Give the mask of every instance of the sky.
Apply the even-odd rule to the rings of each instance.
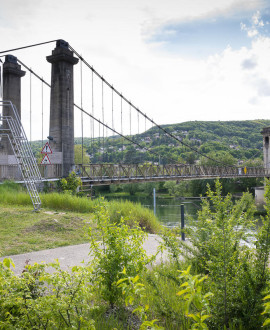
[[[159,124],[167,124],[198,120],[231,120],[270,119],[270,0],[115,0],[111,1],[107,0],[10,0],[1,2],[0,19],[1,51],[50,40],[64,39],[119,91],[142,111]],[[18,51],[12,53],[50,83],[50,65],[46,60],[46,56],[51,54],[54,44]],[[31,82],[33,88],[31,98],[32,124],[31,133],[32,139],[39,139],[41,132],[41,84],[32,77]],[[80,85],[80,63],[75,69],[75,102],[90,107],[89,99],[91,95],[91,72],[83,68],[83,86],[81,94]],[[30,76],[29,72],[22,80],[22,120],[28,135],[30,131],[29,117],[30,99],[29,92]],[[44,89],[44,136],[48,136],[49,92]],[[95,81],[95,115],[101,117],[100,102],[98,98],[100,86]],[[80,136],[80,115],[77,113],[75,135]],[[124,127],[128,130],[128,108],[125,109]],[[114,124],[120,132],[119,117]],[[115,99],[115,107],[119,109],[119,100]],[[136,130],[135,117],[133,130]],[[95,130],[97,135],[98,129],[96,125]],[[84,99],[79,98],[82,93]]]

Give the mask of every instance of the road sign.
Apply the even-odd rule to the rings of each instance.
[[[44,145],[44,146],[41,152],[43,154],[52,154],[52,150],[48,142]]]
[[[51,164],[51,162],[47,154],[45,154],[41,162],[41,164],[45,164],[46,165]]]

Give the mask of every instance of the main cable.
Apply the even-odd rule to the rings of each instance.
[[[228,165],[222,162],[212,158],[206,155],[199,151],[195,148],[184,142],[177,137],[172,134],[161,126],[157,124],[154,120],[150,118],[145,114],[137,107],[132,103],[117,90],[113,87],[113,85],[109,83],[106,79],[95,70],[93,66],[92,66],[84,59],[80,55],[73,47],[69,45],[69,49],[73,52],[78,56],[80,60],[84,62],[84,63],[88,68],[92,70],[92,72],[96,74],[96,76],[103,80],[106,85],[110,88],[120,97],[125,101],[134,109],[148,120],[154,125],[161,130],[170,137],[198,154],[208,159],[224,166],[236,168],[238,167],[233,165]]]
[[[0,54],[11,52],[15,51],[29,48],[38,46],[48,44],[53,42],[57,42],[58,40],[62,40],[60,39],[55,39],[57,40],[53,40],[45,42],[29,45],[16,48],[3,51],[0,51]]]
[[[91,114],[86,111],[81,107],[74,103],[73,105],[81,111],[87,115],[92,119],[93,119],[93,125],[95,120],[98,124],[102,124],[105,128],[110,130],[114,133],[125,139],[131,143],[137,146],[141,149],[144,150],[142,149],[146,150],[152,154],[157,155],[155,156],[160,156],[159,154],[152,150],[146,147],[144,147],[137,142],[133,141],[132,139],[125,136],[109,126],[103,122],[99,119],[98,119]],[[49,87],[51,88],[51,85],[48,83],[31,69],[29,67],[19,60],[17,60],[18,62],[33,74],[40,80]],[[94,106],[92,103],[92,111],[94,111]],[[179,163],[177,164],[181,165],[185,165],[187,164]],[[104,81],[105,83],[105,78]]]

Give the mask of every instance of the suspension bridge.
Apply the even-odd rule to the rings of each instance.
[[[268,156],[270,129],[266,128],[262,131],[264,144],[264,167],[229,166],[204,154],[181,138],[163,127],[144,113],[121,93],[99,73],[68,43],[63,40],[55,40],[3,51],[0,52],[0,59],[2,63],[2,100],[0,104],[0,180],[10,179],[19,180],[24,180],[36,210],[40,207],[40,201],[36,187],[37,182],[65,177],[73,170],[80,176],[84,184],[93,185],[102,185],[137,182],[218,178],[261,177],[269,176],[269,163]],[[103,162],[96,164],[90,163],[86,164],[84,157],[84,136],[90,136],[93,141],[98,138],[102,141],[104,148],[104,142],[110,131],[111,136],[117,137],[143,151],[147,151],[153,158],[153,162],[130,164],[110,164]],[[167,136],[173,141],[212,161],[217,166],[206,166],[190,164],[177,163],[173,160],[167,159],[162,165],[155,159],[162,159],[163,155],[159,154],[136,139],[135,135],[154,127]],[[51,43],[57,43],[52,53],[46,57],[47,62],[51,64],[51,82],[45,81],[40,73],[36,72],[14,55],[19,50],[42,46]],[[33,118],[32,106],[34,97],[32,87],[34,79],[41,83],[41,93],[38,97],[41,101],[41,126],[43,159],[39,165],[36,160],[31,149]],[[24,115],[22,111],[21,100],[21,83],[27,71],[30,77],[29,92],[29,134],[26,134],[22,123]],[[81,164],[74,164],[74,126],[80,127],[81,135]],[[50,115],[44,116],[44,88],[49,90],[50,106]],[[44,145],[44,122],[48,122],[48,142]],[[79,102],[74,103],[74,85],[78,86]],[[74,68],[78,64],[79,69],[74,84]]]

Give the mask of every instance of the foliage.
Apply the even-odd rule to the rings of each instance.
[[[77,192],[78,186],[79,188],[82,184],[81,179],[78,177],[77,177],[75,172],[73,170],[68,176],[67,178],[64,178],[60,180],[60,189],[65,192],[72,192],[73,194]]]
[[[52,267],[56,270],[51,274],[47,272],[44,264],[26,265],[25,270],[20,277],[14,275],[10,268],[11,260],[5,259],[0,265],[0,329],[7,329],[65,329],[76,328],[95,329],[93,321],[89,313],[93,307],[92,302],[92,287],[89,283],[89,273],[92,271],[87,267],[73,267],[71,273],[60,270],[58,262],[52,263],[45,266]]]
[[[222,198],[222,185],[216,180],[216,192],[208,190],[208,198],[203,201],[202,209],[198,214],[198,220],[195,227],[190,227],[187,231],[191,241],[191,245],[179,241],[183,252],[193,265],[197,273],[209,274],[209,284],[214,295],[210,306],[214,317],[209,322],[213,328],[234,326],[249,329],[255,329],[261,325],[262,297],[269,275],[266,265],[269,254],[270,242],[268,237],[269,227],[269,214],[261,227],[256,236],[256,250],[253,249],[250,235],[250,231],[255,225],[253,218],[254,208],[253,200],[250,194],[246,193],[241,199],[234,204],[230,195]]]
[[[96,210],[95,216],[97,229],[101,234],[101,242],[97,241],[96,237],[91,228],[89,229],[90,245],[90,254],[93,258],[94,275],[100,289],[100,293],[104,300],[109,302],[112,307],[123,299],[120,288],[117,286],[117,282],[122,278],[121,273],[125,267],[128,276],[134,276],[141,273],[145,268],[146,265],[151,261],[147,256],[141,244],[146,237],[146,233],[135,223],[132,229],[126,224],[126,220],[121,217],[118,224],[111,222],[108,211],[105,204],[101,201],[99,206]]]
[[[177,296],[181,297],[185,302],[185,313],[187,317],[192,319],[193,323],[191,329],[208,329],[208,327],[204,321],[212,316],[208,313],[210,313],[209,302],[209,298],[214,295],[208,291],[206,294],[202,294],[202,287],[203,281],[207,280],[207,276],[202,277],[198,275],[191,276],[190,271],[191,265],[187,269],[181,272],[180,278],[186,281],[180,286],[181,290],[177,292]]]
[[[171,125],[163,125],[163,127],[188,145],[194,147],[203,153],[210,156],[214,152],[219,152],[217,158],[224,157],[235,161],[240,160],[245,161],[254,157],[259,157],[256,159],[262,159],[261,149],[262,145],[262,138],[260,133],[262,128],[270,125],[270,120],[255,120],[253,121],[232,121],[226,122],[218,121],[214,122],[206,121],[199,121],[187,122]],[[156,155],[145,150],[139,150],[126,141],[119,137],[109,137],[104,139],[104,144],[101,146],[99,137],[96,139],[84,138],[84,145],[91,156],[91,161],[94,163],[104,162],[119,163],[141,163],[150,161],[163,164],[172,163],[170,162],[180,163],[184,162],[192,164],[199,161],[199,155],[179,143],[157,128],[154,127],[143,133],[132,136],[132,139],[144,147],[146,146],[156,152]],[[81,143],[80,138],[76,138],[74,143]]]
[[[145,295],[145,288],[143,284],[139,282],[139,276],[137,275],[134,277],[127,276],[125,267],[122,273],[125,277],[122,278],[117,282],[117,286],[122,289],[122,293],[125,299],[125,306],[133,305],[136,297],[140,301]],[[139,330],[149,329],[150,326],[152,330],[158,329],[162,329],[164,328],[159,326],[155,323],[159,320],[155,319],[149,322],[147,315],[147,312],[149,308],[148,304],[144,306],[140,304],[140,305],[136,307],[133,311],[133,313],[138,313],[142,321]]]
[[[166,181],[164,184],[164,188],[167,189],[170,196],[183,196],[187,197],[191,195],[188,188],[189,188],[189,183],[186,181],[179,182],[173,181]]]
[[[201,165],[210,166],[217,166],[222,165],[224,164],[229,166],[236,165],[237,161],[231,154],[225,151],[218,151],[214,150],[210,152],[206,155],[210,158],[203,157],[201,158],[200,163]],[[215,162],[216,159],[219,163]]]
[[[270,303],[269,298],[270,300],[270,295],[268,295],[263,298],[263,301],[265,301],[263,305],[264,307],[264,311],[262,312],[263,316],[264,314],[268,314],[269,316],[270,312]],[[266,318],[263,324],[263,326],[269,326],[270,322],[270,318],[268,318],[270,317]]]
[[[83,164],[88,164],[90,163],[90,159],[89,155],[88,155],[85,147],[83,147],[83,152],[82,149],[82,145],[76,144],[74,146],[74,160],[75,164],[82,164],[82,156],[83,158]]]

